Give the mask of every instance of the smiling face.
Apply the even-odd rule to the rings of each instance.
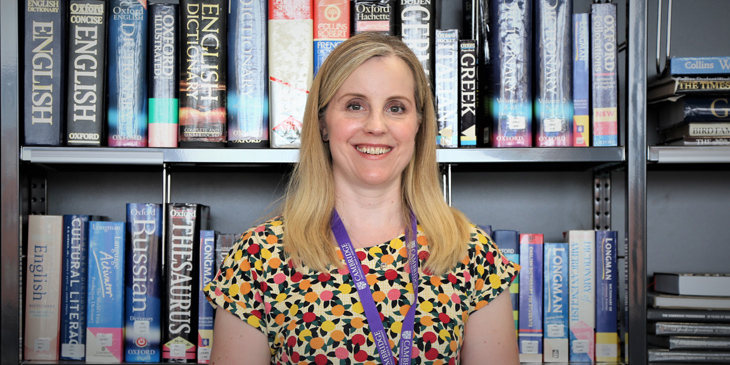
[[[323,135],[328,139],[332,157],[333,171],[336,185],[343,183],[368,189],[377,188],[394,188],[400,186],[402,173],[414,154],[416,136],[419,126],[418,115],[414,96],[415,84],[411,70],[403,60],[394,56],[371,58],[358,67],[345,81],[328,104],[321,126]]]

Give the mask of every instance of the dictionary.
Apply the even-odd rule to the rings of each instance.
[[[618,146],[618,76],[617,46],[616,3],[593,3],[591,7],[591,78],[592,92],[591,96],[592,104],[592,132],[593,146]]]
[[[126,208],[126,226],[125,313],[125,342],[124,357],[126,362],[161,362],[161,331],[162,271],[161,253],[162,249],[162,205],[151,203],[127,203]]]
[[[500,251],[509,261],[519,265],[520,263],[520,255],[519,232],[515,230],[494,230],[492,236],[495,243],[498,246]],[[519,328],[519,303],[520,298],[519,294],[520,284],[520,275],[517,275],[510,285],[510,295],[512,303],[516,332]]]
[[[70,0],[70,14],[68,44],[68,72],[67,107],[64,143],[69,146],[101,146],[106,128],[106,70],[108,1],[103,0]]]
[[[569,356],[569,281],[568,275],[569,259],[568,244],[561,242],[546,242],[544,246],[544,286],[543,290],[544,320],[543,336],[544,362],[568,362]]]
[[[459,40],[459,112],[458,116],[459,134],[459,147],[476,147],[477,145],[477,86],[478,82],[477,77],[477,42],[474,40]]]
[[[36,145],[59,146],[63,144],[63,125],[66,102],[66,52],[68,8],[60,1],[23,1],[24,21],[25,25],[23,38],[25,66],[24,77],[25,85],[23,99],[24,116],[23,127],[23,145],[29,146]]]
[[[216,265],[216,253],[215,249],[217,232],[213,230],[200,230],[199,261],[199,271],[197,296],[198,302],[198,342],[197,363],[209,363],[213,341],[214,317],[215,312],[214,308],[208,301],[203,290],[208,283],[213,280],[217,272]]]
[[[459,103],[458,44],[458,30],[454,29],[437,29],[436,34],[435,59],[436,57],[435,95],[437,110],[437,115],[438,133],[436,139],[437,145],[442,148],[457,148],[459,145],[459,137],[458,133],[459,127],[458,115]]]
[[[179,5],[162,0],[149,0],[149,8],[148,73],[148,147],[178,147],[178,127],[179,101],[178,82],[180,61],[178,56],[179,48]]]
[[[600,362],[619,362],[618,308],[618,285],[617,248],[618,231],[611,231],[599,230],[595,232],[596,250],[596,334],[595,361]]]
[[[314,48],[314,74],[315,76],[324,61],[336,46],[348,39],[350,35],[350,8],[349,0],[314,0],[313,4]]]
[[[423,68],[430,85],[433,86],[435,78],[435,56],[434,52],[437,16],[435,12],[438,9],[437,4],[437,0],[423,0],[415,2],[411,0],[399,0],[398,12],[400,21],[398,25],[401,39],[415,54],[419,60]]]
[[[596,255],[595,230],[570,230],[567,235],[569,246],[569,290],[570,294],[569,315],[570,343],[570,362],[595,362],[595,342],[596,314],[595,298],[596,282],[595,267]]]
[[[542,234],[520,234],[520,274],[521,278],[518,340],[519,350],[519,357],[521,362],[541,362],[543,358],[543,275],[544,239]]]
[[[351,30],[352,35],[364,32],[376,32],[388,35],[396,35],[397,5],[396,0],[350,0]]]
[[[577,13],[573,15],[573,83],[573,146],[582,147],[590,146],[591,141],[590,134],[590,61],[589,57],[590,47],[590,38],[589,34],[590,24],[590,14],[586,13]]]

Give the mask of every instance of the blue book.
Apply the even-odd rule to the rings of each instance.
[[[493,123],[491,143],[493,147],[532,147],[532,141],[532,19],[532,1],[524,0],[489,0],[489,19],[494,28],[490,30],[490,45],[492,78],[492,92],[490,105]]]
[[[88,269],[89,221],[101,219],[87,215],[63,215],[63,249],[62,292],[61,324],[60,335],[60,360],[85,360],[86,330],[86,309]]]
[[[492,236],[495,243],[498,247],[500,251],[507,259],[516,264],[520,264],[520,253],[519,232],[515,230],[494,230]],[[519,320],[520,298],[519,292],[520,284],[520,275],[517,275],[510,286],[510,293],[512,304],[516,332],[519,328]]]
[[[437,29],[435,39],[435,61],[436,65],[435,86],[435,92],[437,108],[437,113],[438,133],[436,139],[437,145],[442,148],[458,148],[459,125],[458,116],[459,103],[458,48],[458,31],[455,29]]]
[[[198,287],[198,344],[197,363],[209,363],[213,340],[214,316],[215,312],[213,306],[209,304],[203,290],[208,283],[213,280],[217,272],[216,263],[216,240],[217,232],[213,230],[200,230],[200,265]]]
[[[573,145],[572,136],[573,128],[572,81],[572,13],[572,0],[538,0],[535,4],[534,20],[535,38],[534,42],[535,76],[535,143],[536,147],[569,147]]]
[[[593,3],[591,7],[591,41],[592,125],[593,146],[618,146],[618,86],[617,32],[616,17],[617,11],[615,3]]]
[[[551,242],[544,244],[544,330],[544,362],[569,362],[569,357],[569,271],[569,252],[567,243],[555,243]]]
[[[124,335],[124,264],[125,242],[125,222],[109,222],[91,221],[89,231],[89,249],[87,315],[87,334],[86,359],[87,363],[106,362],[120,363],[124,361],[123,351]]]
[[[161,327],[162,317],[161,312],[162,290],[161,286],[162,274],[161,249],[162,239],[162,208],[160,204],[144,203],[128,203],[126,207],[127,220],[126,225],[126,264],[125,327],[125,362],[161,362]]]
[[[669,62],[668,73],[672,75],[681,76],[711,76],[730,75],[730,56],[719,56],[715,57],[676,57],[670,58]]]
[[[146,1],[111,0],[110,5],[109,27],[108,98],[108,146],[113,147],[147,147],[147,74],[146,69],[147,61],[147,10]]]
[[[617,231],[602,231],[598,230],[596,234],[596,347],[595,361],[600,362],[619,362],[618,309],[618,278],[617,255]]]
[[[267,47],[267,18],[268,5],[266,0],[231,0],[228,18],[228,80],[227,89],[228,147],[258,148],[269,147],[269,101]]]
[[[590,49],[590,14],[586,13],[577,13],[573,15],[573,102],[574,113],[573,120],[573,146],[580,147],[585,147],[590,146],[591,141],[590,134],[590,106],[589,102],[590,94],[590,61],[589,57]]]
[[[542,362],[543,358],[543,270],[544,240],[542,234],[520,234],[520,261],[521,269],[520,273],[521,279],[518,341],[520,362]]]

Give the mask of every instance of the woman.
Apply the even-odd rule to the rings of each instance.
[[[295,167],[285,198],[282,215],[246,232],[233,248],[215,280],[205,289],[210,299],[218,308],[215,326],[212,362],[221,364],[316,363],[393,363],[396,357],[401,365],[414,357],[413,363],[484,363],[486,359],[496,364],[518,363],[514,323],[508,287],[517,272],[480,229],[469,223],[463,214],[447,206],[441,195],[436,157],[434,104],[428,82],[416,56],[397,38],[364,32],[339,45],[325,61],[312,85],[304,117],[299,164]]]

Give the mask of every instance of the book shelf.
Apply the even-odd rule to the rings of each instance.
[[[0,264],[2,269],[0,363],[17,364],[22,362],[23,286],[24,227],[30,205],[53,205],[48,201],[32,202],[33,189],[58,193],[60,188],[47,186],[61,182],[68,186],[77,170],[88,176],[103,167],[102,181],[106,188],[125,190],[117,200],[127,199],[130,194],[140,201],[160,193],[169,197],[171,192],[166,190],[168,167],[184,170],[179,180],[192,179],[180,188],[173,186],[172,199],[198,188],[197,184],[205,184],[197,169],[216,170],[219,165],[242,166],[255,170],[271,165],[286,166],[296,161],[297,150],[173,149],[65,148],[20,147],[20,96],[22,68],[21,61],[21,1],[3,1],[0,6],[1,26],[1,56],[2,180],[2,237]],[[532,195],[520,197],[517,206],[539,205],[540,199],[549,200],[541,190],[546,180],[553,189],[569,180],[573,186],[584,186],[588,193],[571,200],[567,209],[583,220],[587,229],[592,225],[593,191],[594,171],[621,170],[626,178],[613,180],[612,185],[626,190],[624,209],[626,225],[624,232],[630,254],[626,256],[629,281],[628,297],[630,345],[629,350],[630,363],[646,364],[646,343],[647,179],[647,162],[654,161],[650,151],[666,154],[669,150],[652,148],[646,149],[646,77],[647,1],[619,1],[619,8],[627,11],[628,49],[621,56],[626,59],[626,80],[621,86],[622,99],[628,100],[620,120],[623,147],[607,148],[535,148],[439,150],[438,158],[447,171],[446,188],[463,189],[466,193],[456,192],[455,202],[462,204],[471,198],[468,191],[481,189],[481,177],[521,180],[521,186],[535,191]],[[97,191],[82,191],[77,194],[91,201],[99,196]],[[135,188],[125,184],[125,180],[131,178],[143,180],[141,187]],[[32,180],[36,170],[52,175],[51,179]],[[464,208],[469,216],[476,221],[475,215],[484,206]],[[553,225],[550,212],[540,214],[543,225]],[[142,190],[150,186],[154,191],[136,195],[134,189]],[[523,174],[541,177],[532,181],[524,181]],[[210,193],[217,194],[219,199],[229,199],[223,191]],[[562,177],[551,181],[549,177],[557,173]],[[680,151],[679,155],[688,158],[689,151]],[[226,192],[237,188],[225,185]],[[728,150],[718,149],[720,156]],[[583,7],[590,2],[580,0]]]

